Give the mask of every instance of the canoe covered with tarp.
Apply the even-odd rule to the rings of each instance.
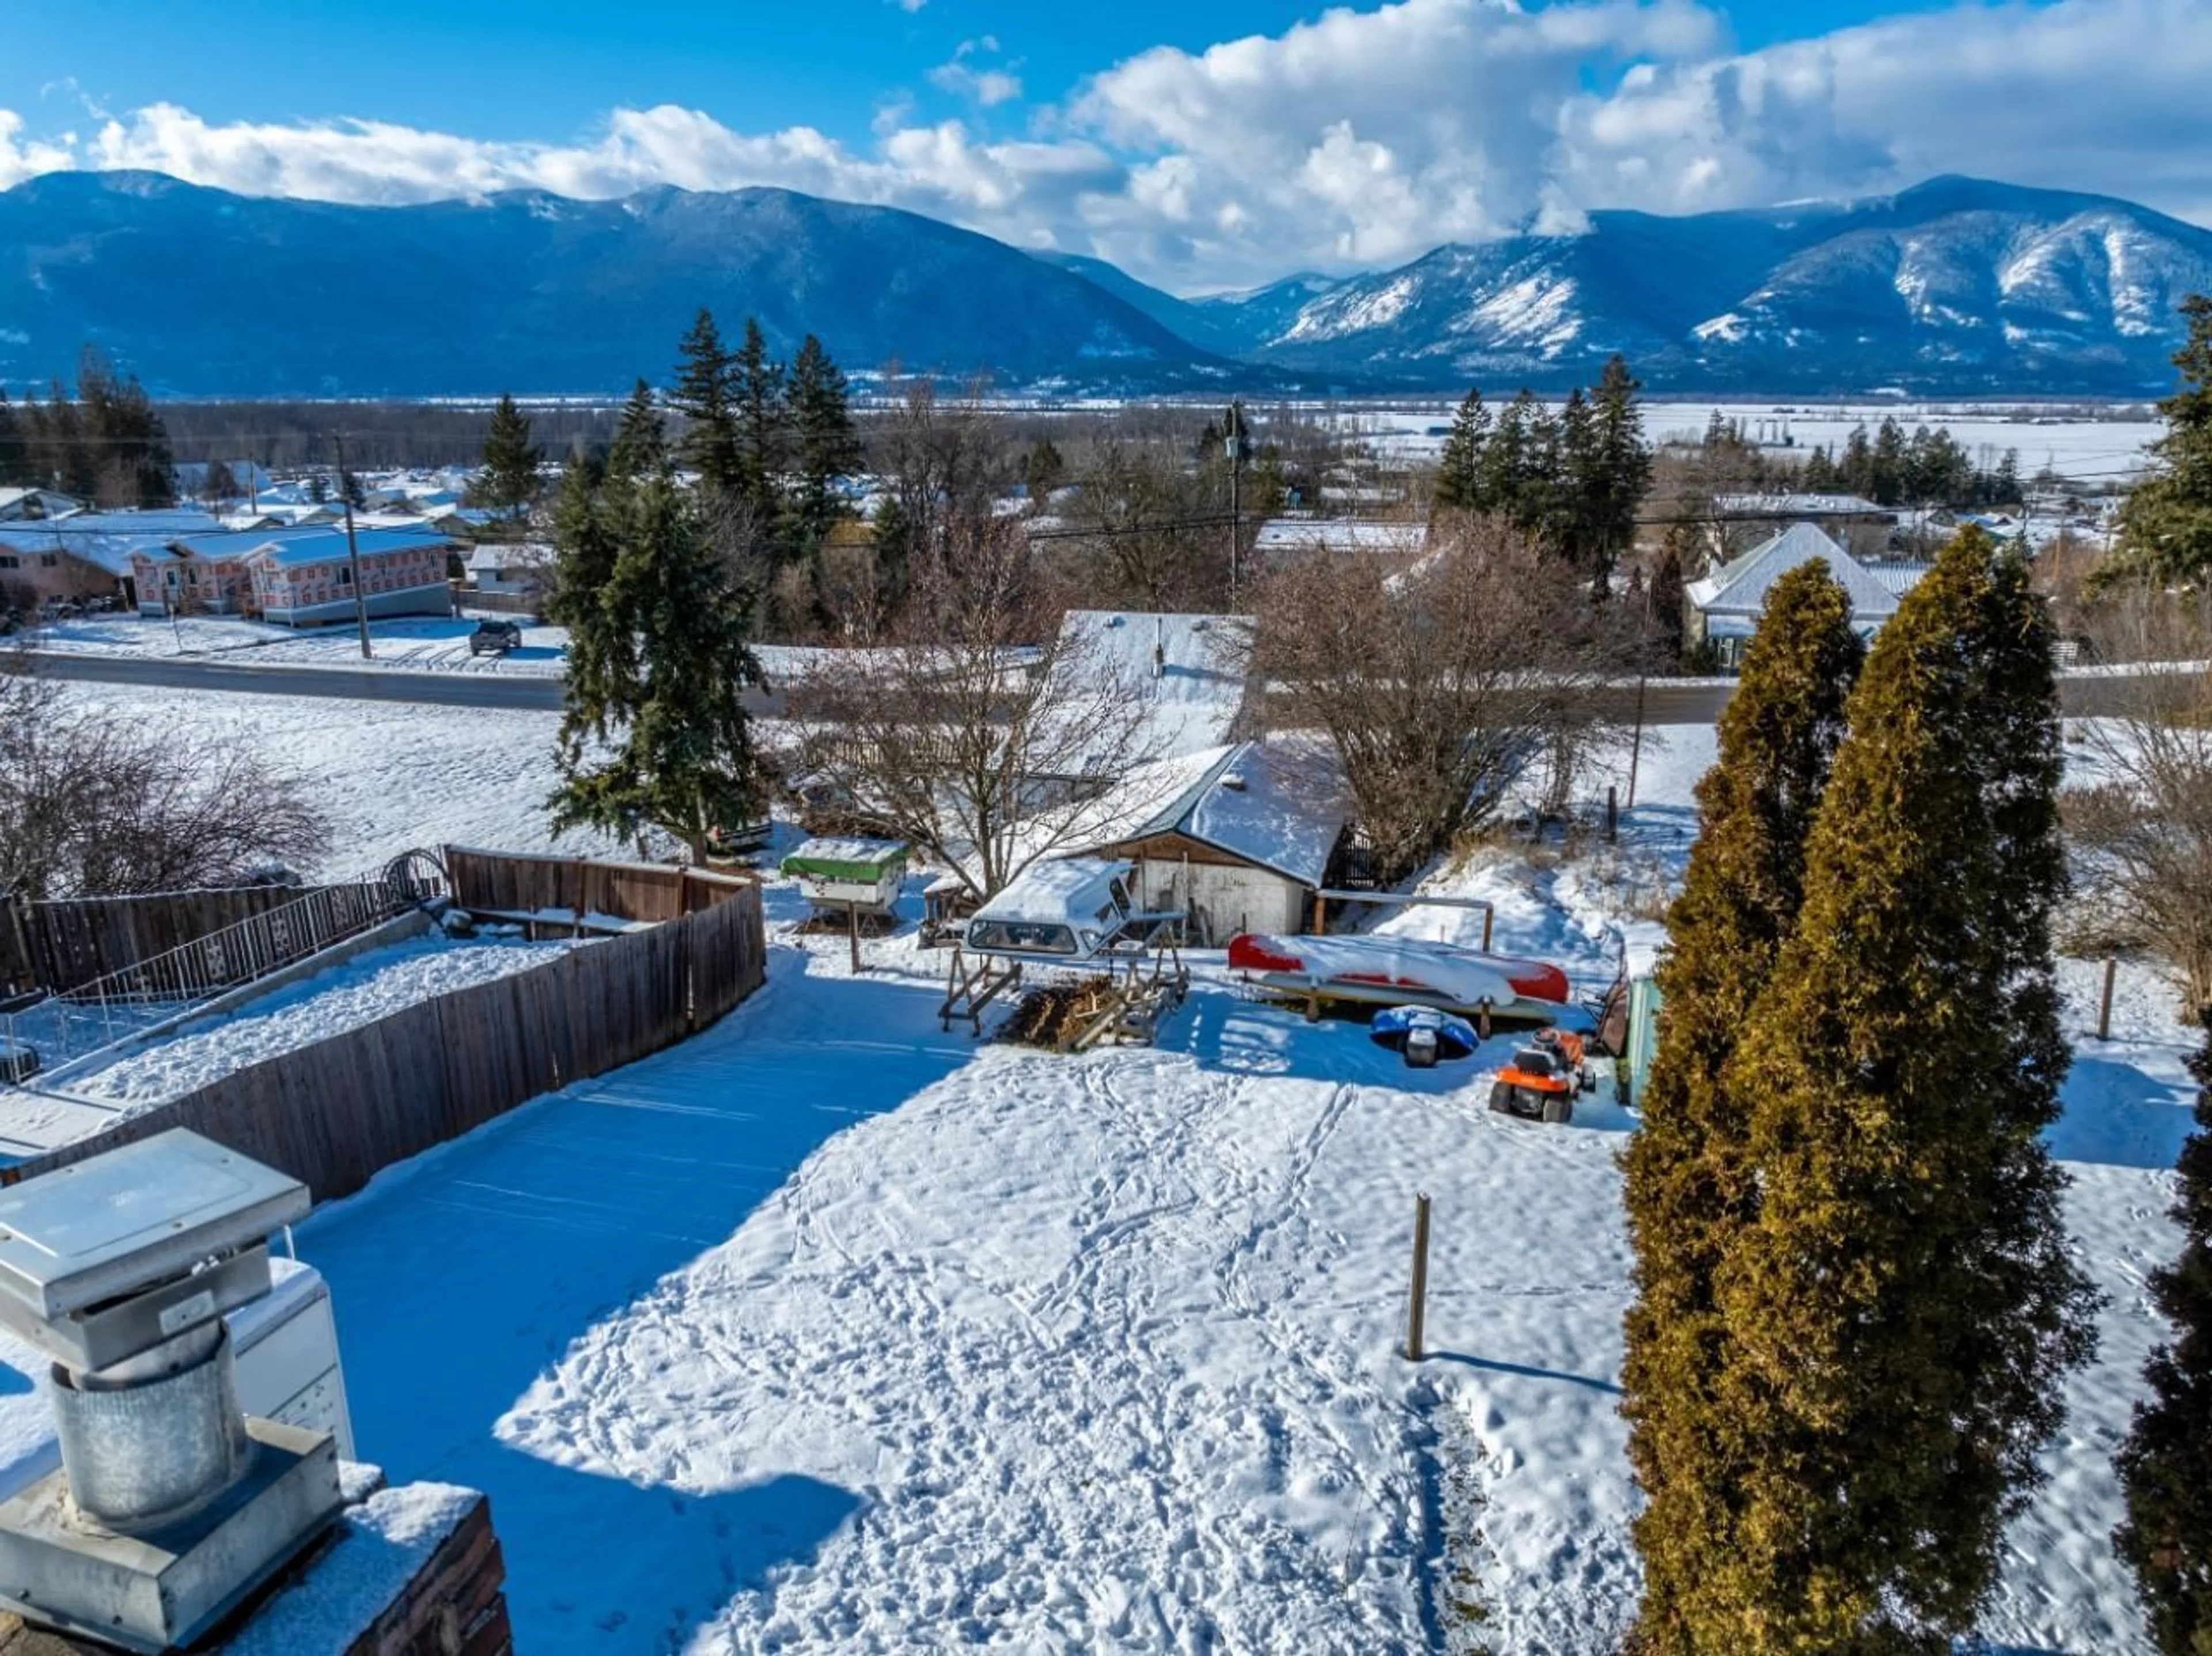
[[[1392,936],[1289,937],[1247,933],[1231,940],[1227,965],[1259,987],[1294,996],[1392,1006],[1420,1004],[1468,1016],[1481,1014],[1548,1025],[1568,1014],[1571,991],[1566,974],[1554,965],[1450,945]]]

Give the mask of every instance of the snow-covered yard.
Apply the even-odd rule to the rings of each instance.
[[[371,622],[373,659],[362,661],[356,630],[349,624],[296,629],[237,618],[196,616],[168,619],[131,614],[94,616],[49,623],[20,641],[34,648],[73,654],[191,657],[259,664],[556,676],[565,671],[566,630],[542,625],[526,625],[520,647],[504,654],[471,654],[468,643],[478,617],[469,612],[453,618],[385,618]]]
[[[878,945],[886,971],[851,978],[835,941],[778,948],[768,989],[717,1030],[664,1056],[529,1107],[387,1178],[301,1227],[301,1249],[334,1281],[363,1451],[394,1470],[489,1489],[507,1551],[519,1637],[536,1651],[896,1651],[938,1642],[1048,1650],[1377,1651],[1456,1642],[1445,1579],[1469,1570],[1494,1651],[1607,1652],[1637,1592],[1617,1385],[1628,1269],[1614,1156],[1633,1119],[1601,1094],[1565,1129],[1491,1117],[1475,1070],[1411,1073],[1348,1022],[1309,1026],[1206,974],[1158,1047],[1060,1059],[939,1034],[926,955]],[[2141,1275],[2169,1250],[2165,1171],[2189,1123],[2180,1038],[2149,975],[2127,971],[2114,1041],[2083,1051],[2059,1143],[2078,1180],[2069,1210],[2084,1257],[2110,1295],[2100,1363],[2071,1387],[2074,1414],[1986,1631],[2004,1644],[2083,1654],[2144,1648],[2104,1537],[2117,1512],[2108,1464],[2154,1326]],[[1610,959],[1586,874],[1504,864],[1454,883],[1500,898],[1498,942],[1601,974]],[[1413,1196],[1436,1200],[1427,1364],[1399,1357]],[[1471,1483],[1479,1529],[1445,1526],[1447,1476]],[[2094,1015],[2094,968],[2068,968],[2073,1026]]]

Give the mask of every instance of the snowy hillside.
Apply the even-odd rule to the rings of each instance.
[[[2164,390],[2179,332],[2174,308],[2187,293],[2212,288],[2212,234],[2124,201],[1942,178],[1891,198],[1672,219],[1626,212],[1593,213],[1589,233],[1441,248],[1403,269],[1355,278],[1303,305],[1285,326],[1243,342],[1247,353],[1297,367],[1511,387],[1525,379],[1540,387],[1586,378],[1610,351],[1624,350],[1649,383],[1663,387],[1843,393],[1892,384],[1942,393]]]

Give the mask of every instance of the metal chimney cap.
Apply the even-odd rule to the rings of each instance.
[[[305,1184],[187,1129],[174,1129],[0,1190],[0,1318],[52,1321],[179,1275],[211,1257],[261,1242],[275,1231],[307,1214],[312,1203]]]

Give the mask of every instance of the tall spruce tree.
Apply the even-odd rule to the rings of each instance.
[[[613,493],[620,544],[605,600],[615,622],[629,627],[638,643],[636,678],[606,715],[608,752],[563,747],[563,782],[550,803],[556,827],[586,825],[626,838],[655,826],[684,843],[695,862],[704,862],[714,835],[756,822],[765,810],[765,784],[741,698],[762,677],[749,645],[751,597],[736,586],[710,535],[701,504],[664,474]]]
[[[1484,491],[1484,459],[1492,417],[1479,388],[1471,389],[1457,411],[1441,453],[1434,501],[1437,511],[1481,512],[1488,506]]]
[[[742,344],[731,365],[730,388],[736,429],[738,463],[737,496],[758,526],[773,526],[780,518],[783,474],[791,460],[789,384],[786,366],[770,357],[763,332],[756,317],[747,317]]]
[[[596,747],[631,713],[639,673],[634,618],[623,612],[613,585],[629,478],[613,478],[595,489],[586,467],[567,466],[553,514],[554,586],[547,607],[547,618],[569,632],[558,748],[564,776],[587,769]]]
[[[678,443],[678,459],[698,473],[702,486],[711,495],[726,500],[739,497],[744,486],[744,469],[735,400],[736,367],[709,310],[702,307],[681,344],[677,380],[668,394],[667,403],[685,422]]]
[[[652,387],[641,376],[626,401],[606,457],[606,476],[620,482],[632,482],[665,471],[670,462],[663,415]]]
[[[1626,1214],[1637,1252],[1637,1299],[1627,1317],[1624,1413],[1631,1422],[1630,1457],[1649,1504],[1635,1525],[1647,1573],[1640,1647],[1656,1656],[1718,1648],[1696,1638],[1687,1614],[1708,1572],[1740,1549],[1741,1522],[1718,1364],[1730,1336],[1715,1298],[1714,1275],[1756,1215],[1756,1174],[1749,1159],[1747,1111],[1726,1084],[1726,1067],[1751,1009],[1795,926],[1802,898],[1806,843],[1844,728],[1844,706],[1863,658],[1846,594],[1822,564],[1793,569],[1775,584],[1722,721],[1717,762],[1698,786],[1700,829],[1668,926],[1673,941],[1657,975],[1666,1009],[1656,1061],[1639,1105],[1643,1122],[1625,1157]]]
[[[1589,539],[1588,568],[1593,581],[1601,589],[1634,540],[1637,514],[1650,487],[1654,461],[1651,449],[1644,439],[1638,395],[1642,387],[1618,352],[1607,360],[1592,394],[1587,472],[1591,497],[1586,509]]]
[[[513,515],[520,515],[537,497],[541,451],[532,442],[532,423],[508,394],[501,394],[489,420],[481,453],[481,466],[471,491],[489,509]]]
[[[4,386],[0,386],[0,486],[28,486],[33,480],[30,470],[27,442],[15,408]]]
[[[795,554],[812,557],[846,508],[836,485],[861,471],[864,455],[850,412],[846,378],[814,334],[805,335],[790,369],[787,399],[791,428],[790,497],[787,516]]]
[[[2200,581],[2212,570],[2212,296],[2191,294],[2179,307],[2187,327],[2186,342],[2172,359],[2179,374],[2179,387],[2159,405],[2167,426],[2166,434],[2152,446],[2160,468],[2133,490],[2123,508],[2119,554],[2112,572],[2144,574],[2163,581]]]
[[[2153,1353],[2144,1370],[2150,1396],[2138,1405],[2117,1462],[2126,1504],[2124,1521],[2114,1535],[2115,1547],[2136,1577],[2154,1642],[2163,1656],[2203,1656],[2212,1648],[2212,1006],[2199,1013],[2206,1039],[2191,1066],[2199,1086],[2195,1111],[2197,1128],[2180,1151],[2172,1217],[2182,1231],[2182,1250],[2172,1265],[2154,1271],[2148,1282],[2154,1302],[2172,1325],[2172,1338]]]
[[[2067,1255],[2059,1205],[2063,1179],[2045,1146],[2068,1055],[2057,1026],[2049,935],[2063,876],[2057,833],[2057,721],[2050,623],[2020,563],[1970,533],[1948,545],[1879,637],[1849,703],[1848,729],[1808,843],[1800,918],[1721,1074],[1733,1107],[1742,1111],[1756,1209],[1715,1264],[1715,1404],[1698,1449],[1725,1469],[1729,1548],[1703,1549],[1696,1572],[1673,1571],[1662,1610],[1686,1651],[1937,1653],[1972,1628],[1996,1579],[2002,1531],[2038,1481],[2037,1452],[2058,1423],[2064,1373],[2089,1355],[2094,1296]]]

